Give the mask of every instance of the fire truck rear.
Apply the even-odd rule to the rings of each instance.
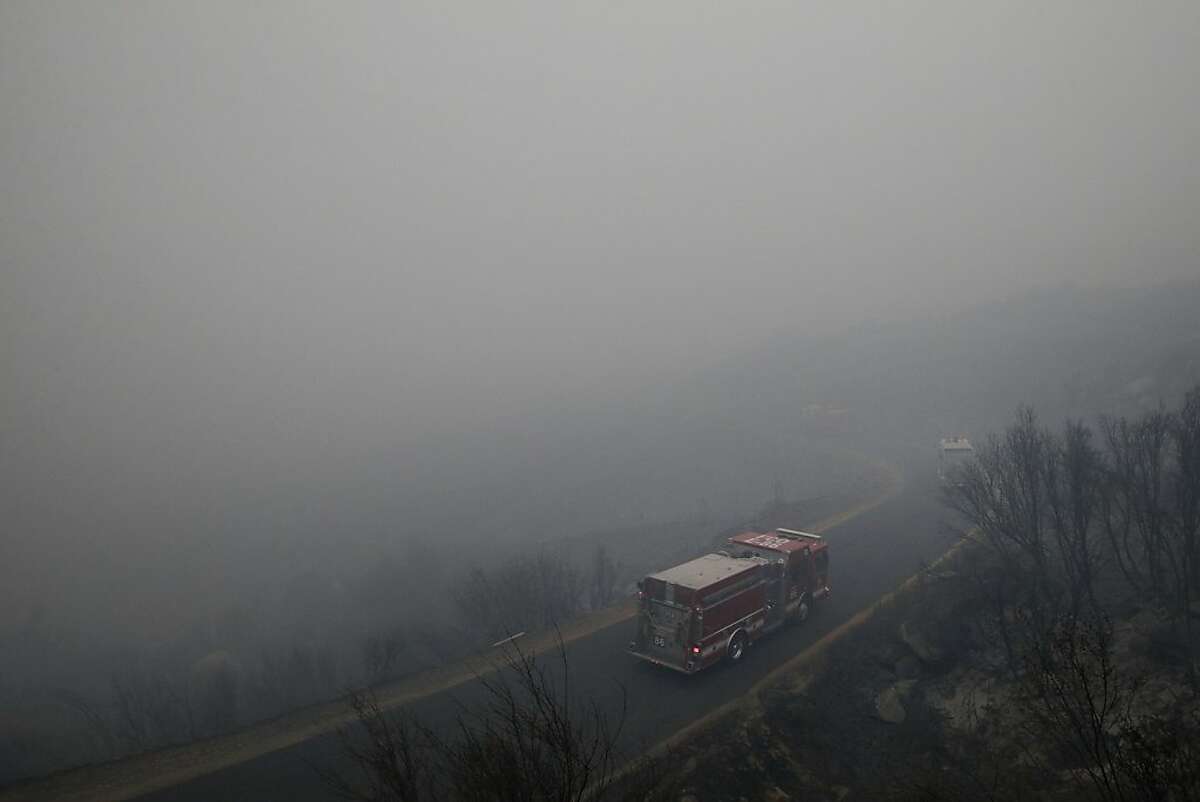
[[[640,583],[639,597],[640,603],[636,635],[629,648],[634,655],[654,663],[690,673],[716,662],[727,654],[733,660],[740,659],[746,647],[766,623],[766,584],[763,571],[768,562],[758,557],[736,558],[720,554],[710,554],[647,577]]]

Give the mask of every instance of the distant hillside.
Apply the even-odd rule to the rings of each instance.
[[[1001,303],[955,308],[938,317],[884,325],[865,325],[832,337],[810,336],[799,319],[790,333],[683,381],[644,386],[622,403],[553,402],[504,428],[441,439],[382,453],[344,478],[347,491],[325,494],[350,498],[372,488],[355,477],[373,477],[377,499],[357,506],[362,511],[378,504],[417,527],[486,532],[496,540],[524,531],[543,538],[555,531],[613,527],[689,517],[702,507],[718,515],[743,514],[769,498],[777,481],[788,497],[823,493],[814,438],[829,437],[863,451],[929,447],[947,433],[978,434],[1005,424],[1018,404],[1032,403],[1046,422],[1054,424],[1067,415],[1089,417],[1105,412],[1135,412],[1163,401],[1172,403],[1200,377],[1200,281],[1135,289],[1055,288],[1024,294]],[[802,414],[812,405],[846,411],[834,426],[823,426]],[[713,320],[713,326],[736,325],[736,321]]]
[[[910,442],[952,432],[981,432],[1005,422],[1019,403],[1032,403],[1047,422],[1067,415],[1088,417],[1107,412],[1132,412],[1178,399],[1187,387],[1200,381],[1200,281],[1133,289],[1057,288],[1022,295],[1001,303],[954,309],[936,318],[856,329],[839,336],[814,340],[796,332],[707,375],[691,395],[701,398],[719,397],[745,415],[780,416],[812,403],[848,407],[861,433],[885,436],[902,431]]]

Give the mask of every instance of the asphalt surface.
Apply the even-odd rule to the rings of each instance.
[[[767,673],[882,596],[945,551],[953,541],[930,476],[932,465],[904,465],[905,488],[898,496],[825,533],[831,545],[833,595],[802,625],[784,628],[756,642],[739,665],[719,666],[689,677],[630,658],[624,651],[632,632],[633,621],[625,621],[576,640],[567,646],[573,689],[615,705],[623,686],[627,694],[627,714],[620,746],[630,755],[661,741],[718,706],[744,694]],[[334,797],[320,780],[314,766],[349,772],[338,738],[332,733],[142,797],[138,800],[214,802],[221,800],[327,800]],[[460,710],[486,698],[477,680],[408,705],[408,713],[439,730],[451,726]]]

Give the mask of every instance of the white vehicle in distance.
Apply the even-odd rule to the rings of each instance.
[[[938,477],[944,483],[950,483],[956,481],[955,474],[960,470],[962,465],[974,458],[974,451],[973,447],[967,438],[962,436],[956,436],[941,439],[939,448]]]

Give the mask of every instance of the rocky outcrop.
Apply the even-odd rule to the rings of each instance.
[[[876,708],[880,719],[886,722],[894,724],[902,723],[907,718],[907,711],[904,704],[916,681],[911,679],[899,681],[881,691],[876,700]]]
[[[967,732],[974,732],[992,704],[1004,705],[1009,703],[1013,689],[997,687],[994,675],[984,671],[960,666],[951,671],[935,684],[926,690],[925,701],[928,706],[939,713],[948,727]]]
[[[936,664],[944,658],[944,651],[916,620],[911,619],[903,622],[899,629],[899,637],[922,663],[929,664]]]
[[[915,679],[921,674],[921,665],[919,659],[913,655],[909,654],[902,657],[896,662],[894,670],[896,675],[901,679]]]

